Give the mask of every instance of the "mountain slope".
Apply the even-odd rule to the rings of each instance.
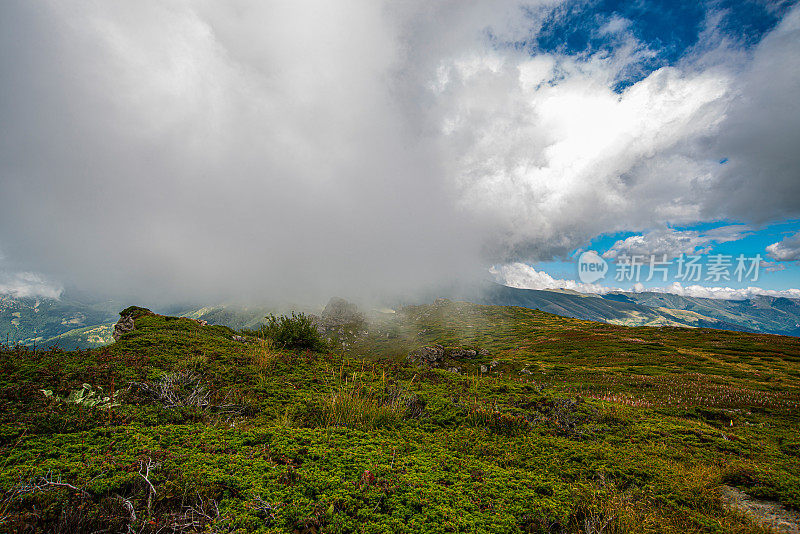
[[[564,290],[536,290],[515,288],[494,284],[488,284],[476,290],[450,294],[455,299],[484,304],[520,306],[545,311],[563,316],[630,326],[685,326],[749,332],[761,332],[795,336],[800,328],[800,302],[791,299],[771,297],[759,297],[741,301],[683,297],[671,294],[648,292],[643,293],[615,292],[603,295],[593,295]]]
[[[525,307],[567,317],[608,322],[613,324],[644,325],[656,325],[672,324],[651,307],[633,302],[621,302],[609,300],[598,296],[566,291],[519,289],[494,284],[466,298],[468,301],[480,304],[488,304]]]
[[[800,325],[800,301],[779,297],[759,296],[744,300],[729,300],[691,297],[687,297],[671,294],[651,292],[640,293],[613,293],[603,296],[607,299],[621,299],[628,303],[634,303],[661,310],[664,315],[677,316],[675,310],[689,311],[697,315],[695,320],[686,315],[685,324],[692,326],[714,326],[715,322],[725,325],[731,325],[739,329],[751,331],[794,335]]]

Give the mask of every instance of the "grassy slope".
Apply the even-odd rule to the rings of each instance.
[[[0,486],[7,490],[0,506],[1,530],[15,531],[26,524],[48,529],[67,523],[69,530],[125,529],[129,517],[117,495],[129,500],[136,512],[135,529],[146,532],[193,523],[184,531],[297,532],[576,532],[608,522],[605,532],[760,532],[757,527],[723,509],[717,491],[721,482],[737,485],[750,493],[800,509],[800,414],[800,339],[699,329],[629,328],[563,318],[528,309],[450,303],[413,308],[374,327],[366,338],[336,340],[348,350],[328,354],[296,353],[232,341],[226,327],[202,327],[188,319],[143,315],[136,319],[137,329],[110,347],[83,352],[3,352],[0,358]],[[153,380],[177,369],[189,369],[202,377],[216,408],[166,408],[125,390],[129,382]],[[490,355],[444,363],[461,368],[462,374],[405,365],[408,350],[432,343],[488,349]],[[45,387],[63,395],[85,382],[122,392],[122,405],[111,410],[83,408],[46,399],[38,390]],[[19,491],[45,475],[84,489],[86,496],[59,485],[26,494]],[[150,474],[154,495],[138,472],[148,460],[157,464]],[[480,366],[497,362],[491,371],[480,375]]]

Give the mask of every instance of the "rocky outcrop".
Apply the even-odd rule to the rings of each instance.
[[[124,315],[121,314],[121,316],[117,323],[115,324],[113,333],[112,335],[115,342],[123,335],[134,330],[135,328],[134,318],[132,314],[128,314]]]
[[[325,307],[320,317],[321,323],[328,328],[334,328],[349,325],[357,325],[363,323],[365,319],[364,315],[360,313],[356,305],[342,298],[334,297],[328,303]]]
[[[156,315],[149,309],[136,306],[130,306],[120,312],[120,318],[114,327],[114,330],[112,336],[115,342],[123,335],[134,330],[135,330],[135,319],[142,316],[149,315]]]
[[[365,322],[365,316],[358,309],[356,305],[342,298],[334,297],[328,303],[325,307],[321,315],[310,315],[311,320],[321,335],[326,336],[337,335],[341,336],[348,335],[364,336],[368,333],[364,330]]]

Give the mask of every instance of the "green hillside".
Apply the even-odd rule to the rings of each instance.
[[[625,327],[565,318],[530,309],[437,301],[436,305],[407,307],[376,322],[328,328],[328,351],[281,348],[273,329],[270,338],[135,309],[135,329],[108,347],[83,351],[33,351],[20,347],[0,351],[0,448],[4,459],[0,465],[0,530],[76,532],[577,532],[590,533],[667,532],[764,533],[758,519],[726,506],[727,485],[789,509],[800,509],[800,339],[703,329]]]

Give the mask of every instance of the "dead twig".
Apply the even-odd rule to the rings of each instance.
[[[147,461],[140,461],[139,474],[149,486],[147,505],[148,514],[150,514],[152,507],[152,499],[156,494],[156,490],[149,478],[151,471],[155,471],[159,467],[158,463],[153,462],[151,458],[148,458]]]

